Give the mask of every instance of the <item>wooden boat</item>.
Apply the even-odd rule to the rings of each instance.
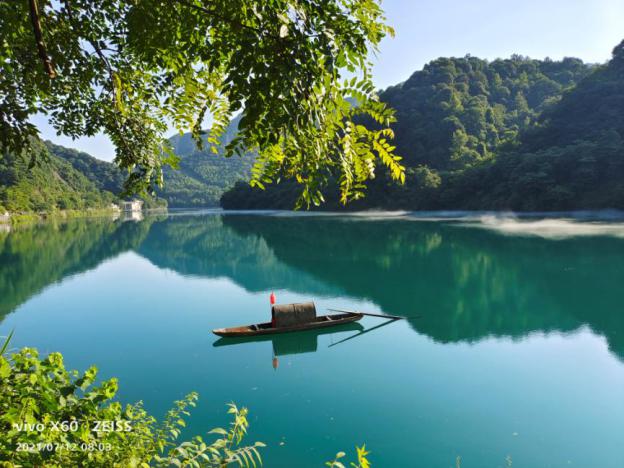
[[[363,314],[355,312],[349,312],[340,314],[317,316],[313,317],[312,319],[304,322],[278,326],[275,326],[270,322],[227,328],[222,328],[213,330],[214,334],[225,337],[236,337],[266,335],[280,333],[294,332],[313,329],[332,327],[361,320]]]
[[[363,332],[364,328],[361,323],[356,321],[347,323],[340,325],[339,329],[334,327],[305,330],[298,336],[288,335],[283,335],[278,333],[263,335],[243,336],[245,335],[224,336],[213,342],[212,347],[227,347],[250,343],[272,342],[274,348],[280,349],[284,347],[290,347],[291,343],[295,342],[294,346],[305,345],[305,342],[310,341],[317,342],[317,337],[330,334],[339,333],[346,333],[350,332],[359,333]],[[275,353],[281,355],[281,352]]]

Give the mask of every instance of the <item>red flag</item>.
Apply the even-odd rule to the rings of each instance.
[[[276,303],[276,297],[274,293],[272,292],[270,296],[270,304],[273,305]]]

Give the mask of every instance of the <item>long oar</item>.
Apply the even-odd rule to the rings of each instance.
[[[391,318],[391,319],[381,324],[371,328],[367,329],[356,334],[348,337],[330,345],[328,346],[330,347],[334,346],[338,344],[342,343],[357,337],[374,330],[387,325],[394,322],[399,319],[393,318]]]
[[[345,310],[337,309],[328,309],[328,310],[337,312],[350,313],[356,313],[369,316],[387,318],[393,319],[395,320],[407,318],[405,317],[386,314],[377,314],[358,311]]]

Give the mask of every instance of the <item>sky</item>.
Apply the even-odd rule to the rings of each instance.
[[[388,22],[396,31],[395,38],[384,39],[374,62],[374,82],[381,89],[404,81],[430,61],[443,56],[463,57],[467,54],[491,60],[508,57],[515,53],[539,59],[549,58],[577,57],[587,62],[602,63],[609,59],[613,48],[624,38],[624,0],[384,0],[382,5],[386,12]],[[105,135],[76,140],[58,135],[42,114],[31,119],[39,128],[43,138],[62,145],[78,149],[104,160],[111,161],[114,156],[114,147]]]

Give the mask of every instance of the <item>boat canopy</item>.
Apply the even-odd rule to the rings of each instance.
[[[316,317],[316,309],[313,302],[308,302],[306,303],[300,303],[276,305],[272,305],[272,313],[274,320],[275,327],[285,327],[302,324],[313,322]]]

